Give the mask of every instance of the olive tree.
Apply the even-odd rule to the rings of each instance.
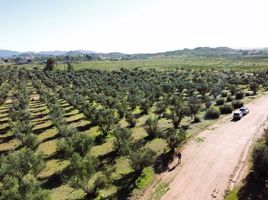
[[[86,194],[85,199],[91,199],[95,196],[99,189],[105,187],[107,178],[102,175],[103,176],[98,176],[96,180],[92,183],[88,183],[93,177],[96,174],[99,163],[98,159],[93,156],[89,155],[84,156],[86,157],[81,157],[78,153],[74,153],[71,158],[70,163],[69,169],[71,173],[71,176],[69,184],[74,188],[83,190]]]
[[[185,130],[181,129],[178,130],[174,128],[169,128],[169,129],[161,134],[161,137],[165,139],[166,139],[168,146],[169,147],[171,152],[174,153],[176,148],[180,146],[186,139],[186,134]]]
[[[112,134],[115,138],[114,143],[114,147],[116,151],[119,155],[126,155],[128,154],[130,150],[130,146],[133,141],[132,132],[127,128],[117,128]]]
[[[197,114],[201,107],[201,102],[197,96],[191,96],[189,99],[188,105],[190,113],[192,119],[195,118],[196,114]]]
[[[156,116],[155,118],[149,117],[145,122],[145,123],[144,127],[150,139],[151,138],[157,137],[158,131],[159,131],[158,124],[158,119]]]
[[[173,101],[173,105],[170,109],[170,115],[168,116],[172,121],[174,128],[178,128],[183,118],[189,114],[189,109],[181,97],[179,97],[174,100]]]
[[[111,131],[114,127],[119,121],[119,119],[116,115],[115,111],[112,109],[102,109],[98,111],[98,116],[97,123],[101,132],[102,132],[105,137],[107,135],[109,131]]]
[[[253,91],[254,95],[256,95],[258,90],[259,90],[259,84],[256,82],[251,82],[249,86],[252,91]]]
[[[128,157],[130,161],[130,166],[134,169],[137,174],[141,174],[141,173],[144,168],[149,166],[152,165],[155,159],[156,153],[152,150],[148,148],[143,149],[135,150],[134,149],[129,153]]]
[[[18,200],[22,199],[37,200],[45,200],[49,199],[48,192],[40,187],[40,182],[35,178],[45,166],[43,160],[42,156],[36,153],[29,149],[25,148],[26,149],[19,150],[9,154],[5,157],[1,157],[0,164],[0,176],[1,180],[0,195],[0,200]]]

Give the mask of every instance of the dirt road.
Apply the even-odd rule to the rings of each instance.
[[[231,116],[224,118],[225,122],[217,123],[209,130],[203,132],[198,136],[203,139],[197,141],[191,141],[182,152],[182,165],[172,172],[167,172],[162,175],[164,180],[173,176],[170,186],[170,190],[161,198],[164,200],[170,200],[174,199],[179,200],[199,200],[222,199],[225,191],[231,182],[236,176],[237,171],[240,167],[243,156],[248,149],[248,147],[255,135],[259,130],[261,126],[266,120],[268,116],[268,94],[247,105],[250,111],[251,112],[239,121],[235,122],[231,122]]]

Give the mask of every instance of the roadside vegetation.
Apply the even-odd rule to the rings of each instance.
[[[227,195],[226,200],[239,200],[246,199],[263,200],[268,198],[268,191],[267,187],[268,175],[268,128],[264,129],[264,133],[261,139],[258,140],[254,147],[252,154],[252,164],[251,169],[245,180],[244,184],[236,188]]]

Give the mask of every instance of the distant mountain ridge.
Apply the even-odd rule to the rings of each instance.
[[[8,50],[0,50],[0,57],[6,58],[19,55],[20,54],[22,53],[20,52]]]
[[[176,57],[199,56],[227,56],[256,55],[261,55],[268,56],[268,48],[244,49],[234,49],[227,47],[218,47],[214,48],[208,47],[198,47],[193,49],[187,49],[187,48],[180,50],[169,51],[156,53],[145,53],[127,54],[118,52],[104,53],[98,53],[93,51],[85,50],[63,51],[56,50],[54,51],[26,52],[22,52],[6,50],[0,50],[0,58],[23,57],[35,57],[56,56],[76,56],[90,54],[94,54],[99,56],[103,58],[114,59],[143,59],[155,57]]]
[[[215,48],[207,47],[196,47],[198,48],[190,49],[186,48],[181,50],[177,50],[164,52],[157,53],[154,55],[163,56],[202,56],[209,55],[213,56],[220,55],[239,55],[241,54],[241,50],[229,48],[230,47],[219,47]]]
[[[22,52],[7,50],[0,50],[0,57],[3,58],[9,58],[19,56],[57,56],[74,55],[91,54],[95,53],[94,51],[84,50],[66,51],[61,51],[57,50],[53,51],[46,51],[34,52],[30,51],[26,52]]]

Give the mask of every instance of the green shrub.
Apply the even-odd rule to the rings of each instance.
[[[247,91],[246,93],[245,91],[245,96],[251,96],[251,92]]]
[[[222,106],[221,105],[220,110],[221,114],[227,114],[232,113],[233,109],[234,109],[233,106],[229,104],[226,104]]]
[[[194,119],[194,123],[198,123],[201,122],[201,117],[197,116],[195,116]]]
[[[207,119],[214,119],[219,118],[219,117],[221,113],[218,107],[215,107],[214,106],[210,107],[206,112],[205,117]]]
[[[238,100],[234,100],[232,103],[234,109],[240,108],[245,104],[243,102]]]
[[[238,91],[236,94],[236,99],[238,100],[243,99],[245,95],[243,91]]]
[[[227,91],[222,91],[221,94],[222,97],[227,97],[228,93]]]
[[[257,178],[263,182],[268,179],[268,148],[267,144],[268,134],[268,129],[264,129],[264,134],[262,138],[256,145],[253,152],[253,170]]]
[[[234,100],[234,97],[232,95],[228,95],[227,98],[227,102],[230,102]]]
[[[154,170],[150,167],[147,167],[143,169],[142,173],[135,182],[135,185],[140,189],[144,189],[149,186],[152,182],[154,180],[155,176]]]
[[[134,115],[135,114],[130,113],[132,112],[127,112],[125,116],[125,118],[130,127],[135,127],[137,120]]]
[[[225,101],[225,99],[224,98],[220,98],[216,100],[216,105],[219,105],[217,106],[222,105],[223,105]]]

